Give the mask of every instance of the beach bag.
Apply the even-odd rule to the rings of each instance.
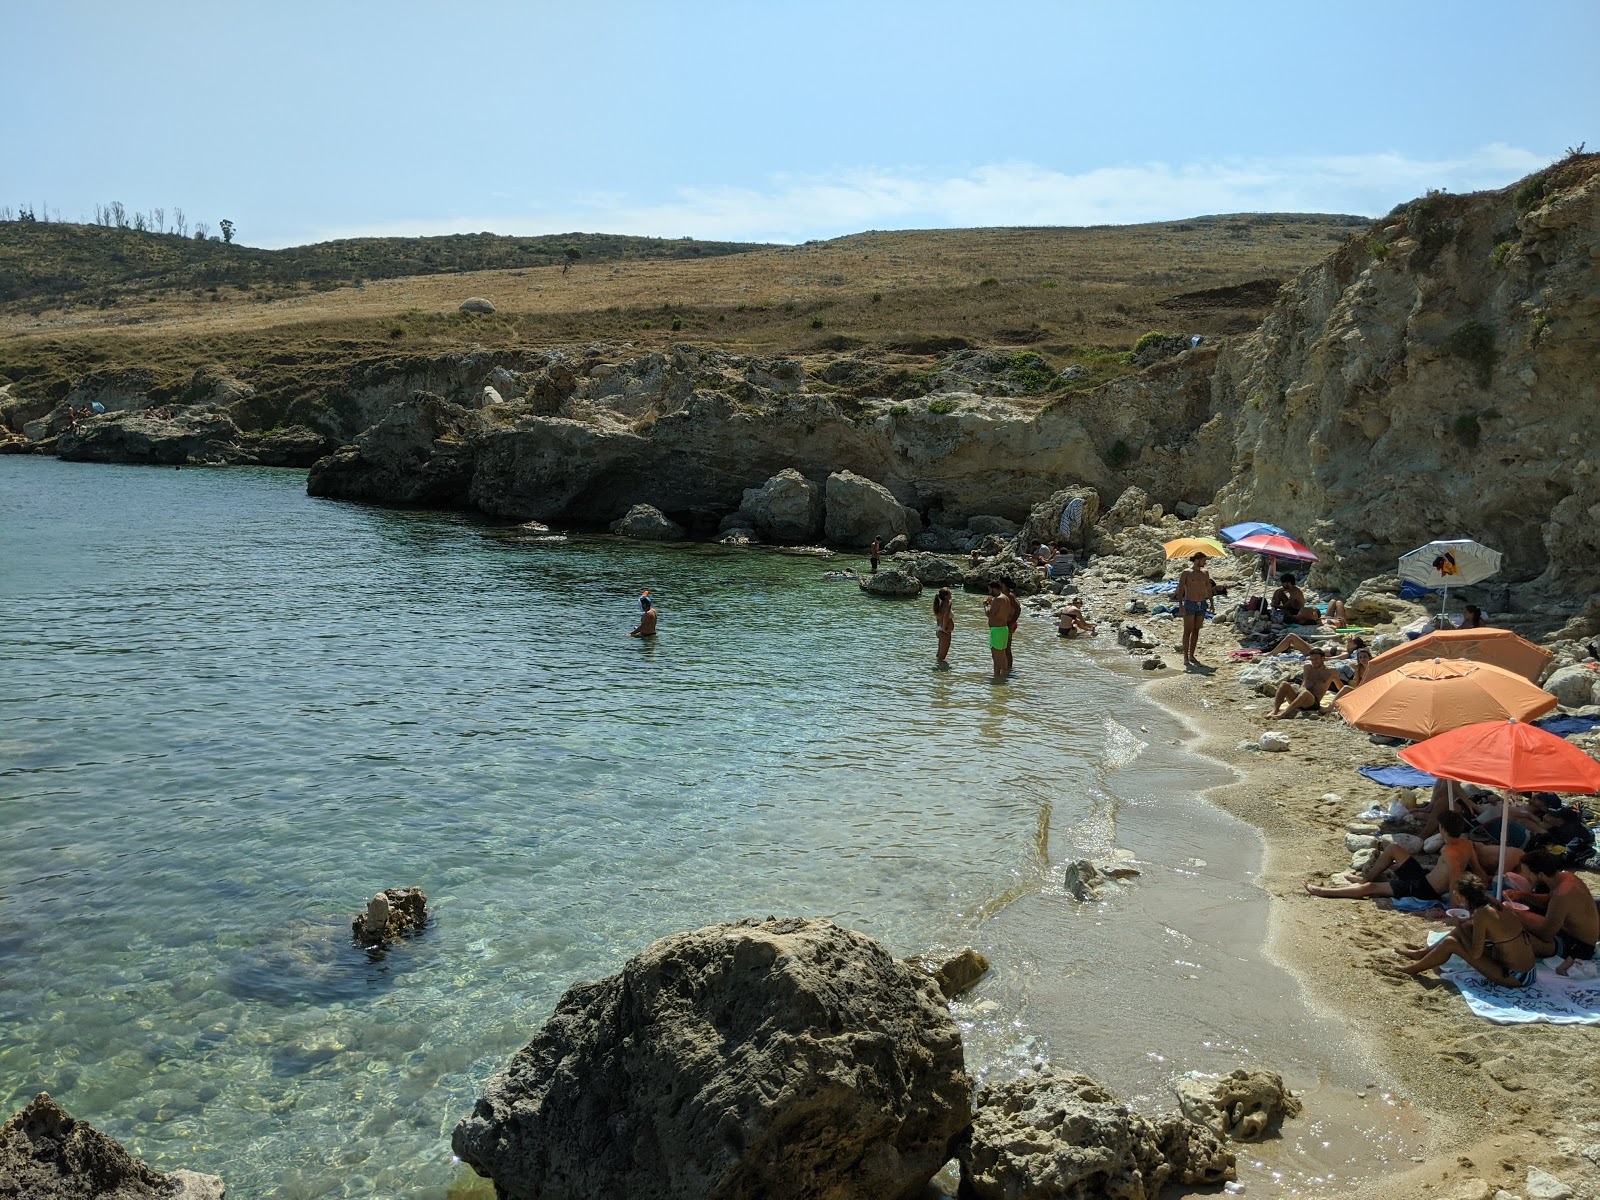
[[[1258,596],[1252,596],[1244,604],[1244,609],[1249,612],[1259,612],[1262,605],[1262,599]]]

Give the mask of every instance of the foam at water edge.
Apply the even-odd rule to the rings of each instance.
[[[1102,754],[1102,766],[1108,772],[1122,769],[1132,764],[1150,744],[1142,740],[1129,729],[1109,716],[1104,718],[1105,738]]]

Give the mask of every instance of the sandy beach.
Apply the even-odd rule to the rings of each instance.
[[[1387,803],[1392,794],[1356,773],[1356,767],[1393,758],[1334,715],[1275,723],[1264,720],[1270,702],[1237,682],[1240,666],[1225,657],[1237,641],[1221,622],[1205,631],[1199,648],[1205,671],[1164,672],[1144,685],[1144,692],[1193,731],[1189,749],[1230,765],[1240,778],[1208,791],[1207,799],[1261,831],[1267,848],[1261,884],[1272,896],[1267,953],[1298,977],[1313,1005],[1346,1025],[1429,1120],[1427,1152],[1412,1170],[1380,1180],[1369,1195],[1415,1198],[1418,1194],[1464,1200],[1530,1196],[1529,1168],[1547,1170],[1580,1197],[1600,1195],[1600,1098],[1593,1084],[1600,1062],[1600,1032],[1587,1026],[1496,1025],[1472,1015],[1455,987],[1432,976],[1417,980],[1396,974],[1393,946],[1416,943],[1445,923],[1389,909],[1386,901],[1317,899],[1302,892],[1306,880],[1320,881],[1349,865],[1343,842],[1347,824],[1373,803]],[[1099,618],[1120,614],[1132,585],[1091,568],[1076,581]],[[1176,622],[1134,617],[1166,656],[1175,658]],[[1292,745],[1284,754],[1241,749],[1271,727],[1288,734]]]

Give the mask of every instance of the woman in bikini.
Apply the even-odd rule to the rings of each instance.
[[[953,593],[949,587],[941,587],[935,596],[932,608],[937,634],[937,652],[936,661],[938,666],[945,667],[953,632]]]
[[[1471,919],[1431,947],[1399,949],[1398,953],[1414,961],[1398,969],[1407,974],[1419,975],[1440,966],[1453,955],[1459,957],[1492,982],[1506,987],[1523,988],[1535,979],[1536,957],[1529,933],[1515,915],[1495,906],[1475,876],[1462,876],[1455,889],[1471,913]]]

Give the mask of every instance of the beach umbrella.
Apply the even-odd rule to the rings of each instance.
[[[1257,533],[1234,541],[1230,548],[1236,550],[1242,550],[1264,556],[1296,562],[1313,563],[1318,562],[1318,556],[1303,544],[1284,534]]]
[[[1524,792],[1539,791],[1592,794],[1600,791],[1600,763],[1570,742],[1537,727],[1514,719],[1464,726],[1399,750],[1399,757],[1408,764],[1443,778]],[[1497,880],[1504,875],[1509,817],[1503,812]]]
[[[1422,587],[1442,590],[1441,615],[1447,606],[1449,589],[1479,582],[1499,572],[1502,557],[1500,553],[1469,539],[1433,541],[1402,556],[1399,561],[1399,578]]]
[[[1375,656],[1369,665],[1366,679],[1370,681],[1406,663],[1438,658],[1451,659],[1466,659],[1495,666],[1536,683],[1553,653],[1508,629],[1478,628],[1474,629],[1451,629],[1434,631]]]
[[[1418,741],[1464,726],[1512,718],[1525,722],[1546,714],[1557,706],[1557,698],[1513,672],[1471,660],[1435,658],[1427,661],[1406,663],[1340,694],[1334,705],[1349,724],[1365,732]]]
[[[1207,537],[1185,537],[1164,543],[1163,547],[1168,560],[1190,559],[1196,552],[1210,557],[1219,557],[1225,554],[1227,548],[1215,539]]]
[[[1275,525],[1263,522],[1247,521],[1228,526],[1219,531],[1219,536],[1224,542],[1233,543],[1243,538],[1259,533],[1288,536],[1287,531]]]

